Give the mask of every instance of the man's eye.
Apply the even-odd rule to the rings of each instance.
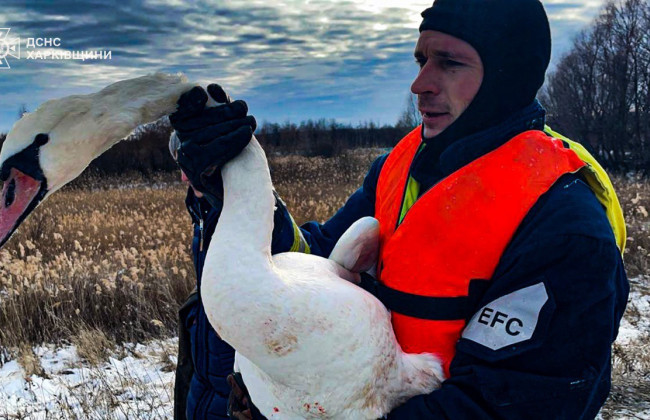
[[[426,63],[426,59],[416,58],[415,61],[421,69]]]
[[[464,64],[460,62],[453,60],[446,60],[442,63],[447,67],[456,67],[463,66]]]

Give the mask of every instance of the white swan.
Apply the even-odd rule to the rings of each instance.
[[[319,418],[377,419],[411,396],[433,391],[443,379],[441,363],[431,354],[411,355],[402,352],[393,334],[389,313],[376,298],[348,281],[358,277],[348,269],[362,271],[373,265],[377,253],[378,230],[377,221],[369,217],[355,223],[337,245],[332,256],[339,262],[305,254],[287,253],[270,256],[274,203],[271,180],[265,154],[254,137],[243,152],[223,168],[224,207],[207,255],[201,292],[209,320],[219,334],[237,350],[237,364],[254,402],[266,417],[281,419]],[[90,100],[71,97],[54,104],[49,102],[28,117],[35,130],[17,123],[0,155],[1,172],[11,174],[3,190],[4,201],[11,203],[0,210],[2,235],[6,235],[5,226],[18,223],[34,207],[33,200],[40,200],[79,174],[91,160],[127,134],[137,125],[173,111],[176,100],[189,86],[178,76],[155,75],[111,85]],[[113,127],[108,116],[95,110],[107,89],[128,97],[100,109],[119,114],[125,123],[119,135],[109,137],[96,134]],[[29,147],[38,149],[39,174],[12,157],[21,154],[30,159]],[[93,129],[75,125],[70,114],[92,116]],[[49,133],[49,141],[39,147],[40,140],[32,141],[38,133]],[[11,179],[16,180],[14,199],[6,196]],[[45,194],[33,194],[34,185],[49,186]],[[134,98],[151,97],[156,99],[134,103]],[[56,121],[70,121],[63,128]],[[5,224],[5,213],[11,217]],[[61,158],[67,162],[51,162]],[[18,211],[11,209],[18,202]]]

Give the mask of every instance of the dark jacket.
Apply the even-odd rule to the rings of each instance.
[[[220,339],[209,323],[200,296],[201,275],[208,247],[220,213],[220,209],[213,209],[205,200],[196,198],[189,188],[186,203],[193,222],[194,232],[192,246],[193,261],[196,272],[197,284],[196,293],[191,296],[180,312],[181,331],[185,331],[185,335],[179,333],[179,340],[183,340],[183,336],[187,337],[185,343],[189,348],[189,354],[182,358],[182,343],[180,343],[179,366],[184,362],[191,362],[191,369],[187,369],[183,378],[177,377],[175,411],[176,418],[183,418],[180,412],[185,404],[186,419],[226,419],[227,402],[230,389],[226,381],[227,375],[233,372],[234,350],[227,343]],[[184,390],[186,397],[182,397]]]

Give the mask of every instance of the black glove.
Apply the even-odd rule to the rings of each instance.
[[[233,102],[218,84],[210,84],[207,89],[211,97],[221,105],[214,107],[205,107],[208,97],[202,87],[195,87],[179,97],[177,111],[169,116],[170,121],[180,141],[180,146],[177,156],[177,162],[195,188],[205,194],[207,199],[215,206],[214,202],[221,202],[223,198],[223,189],[220,169],[243,150],[251,139],[256,127],[256,122],[254,116],[247,116],[248,108],[246,102],[239,100]]]
[[[228,415],[230,419],[245,420],[267,420],[254,405],[250,399],[246,386],[239,371],[227,376],[227,381],[231,388],[228,403]]]

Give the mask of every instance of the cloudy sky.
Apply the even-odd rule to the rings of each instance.
[[[0,132],[8,131],[17,118],[18,109],[23,104],[31,111],[45,100],[68,95],[93,92],[117,80],[140,76],[154,71],[183,72],[192,80],[205,84],[215,81],[225,86],[233,96],[244,98],[259,121],[300,121],[312,118],[330,118],[355,124],[362,121],[394,124],[404,106],[410,83],[418,71],[412,56],[421,11],[432,4],[431,0],[127,0],[118,1],[88,0],[3,0],[0,9],[0,28],[11,28],[9,38],[21,37],[22,59],[7,58],[11,69],[0,69]],[[588,25],[603,4],[603,0],[543,0],[551,21],[554,40],[554,61],[567,50],[574,35]],[[26,39],[31,38],[61,38],[61,47],[55,51],[112,51],[111,60],[74,61],[70,60],[25,60]]]

